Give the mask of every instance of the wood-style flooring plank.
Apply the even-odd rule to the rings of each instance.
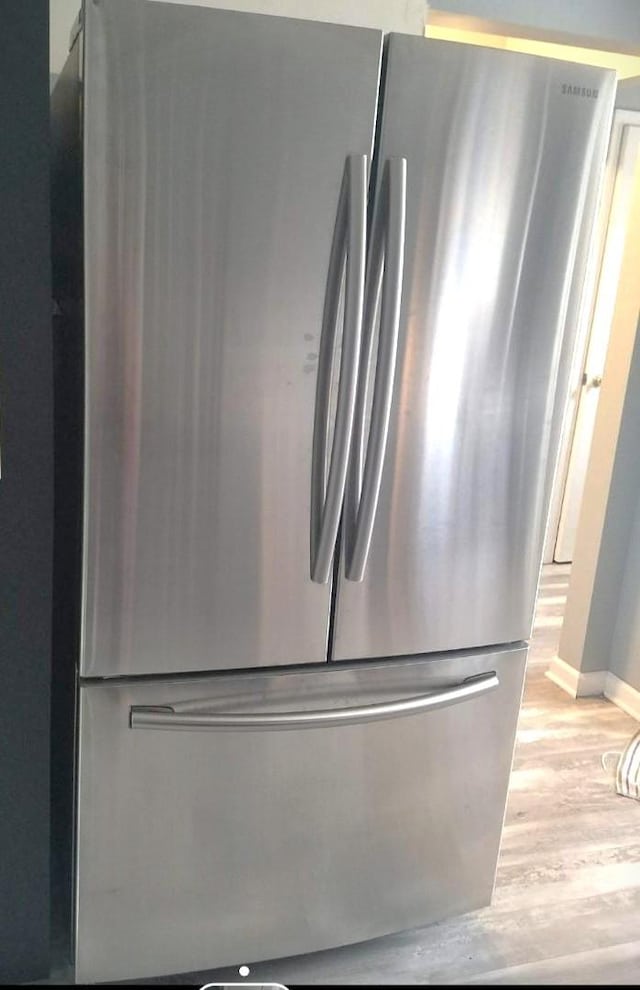
[[[454,981],[459,984],[508,985],[555,985],[559,983],[586,985],[614,984],[619,985],[637,985],[640,980],[640,940],[629,943],[581,952],[491,972],[482,974],[471,979]]]

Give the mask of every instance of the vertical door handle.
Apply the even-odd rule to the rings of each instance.
[[[403,275],[406,216],[406,181],[407,163],[405,158],[391,158],[386,161],[375,207],[366,277],[366,293],[363,323],[363,343],[360,362],[359,389],[356,405],[353,444],[346,491],[345,523],[346,578],[352,581],[363,581],[372,537],[380,490],[389,428],[397,353]],[[375,321],[379,303],[381,308],[376,365],[369,431],[365,458],[364,453],[368,381],[373,349]]]
[[[347,158],[340,193],[330,258],[319,355],[315,407],[311,481],[311,530],[310,534],[311,578],[316,583],[327,583],[331,573],[333,556],[342,509],[354,420],[362,330],[366,257],[367,160],[366,155],[352,155]],[[342,282],[345,265],[346,273],[342,342],[337,402],[329,469],[327,463],[330,429],[330,398]]]

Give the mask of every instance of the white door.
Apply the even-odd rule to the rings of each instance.
[[[584,362],[576,368],[578,379],[569,399],[566,422],[574,424],[573,431],[569,428],[564,459],[561,454],[556,482],[555,515],[553,507],[545,560],[566,563],[572,560],[584,484],[618,286],[623,248],[629,220],[629,205],[635,172],[640,164],[640,115],[622,112],[617,118],[612,137],[610,157],[612,171],[609,196],[605,194],[603,206],[605,217],[601,232],[601,251],[595,275],[597,281],[589,331],[586,342]],[[633,115],[639,120],[636,124],[627,122]]]

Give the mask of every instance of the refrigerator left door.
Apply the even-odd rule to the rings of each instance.
[[[86,372],[82,676],[108,676],[264,666],[325,661],[331,586],[310,581],[310,487],[317,367],[330,256],[343,173],[349,155],[371,156],[383,36],[378,31],[140,0],[95,0],[85,5],[84,130]]]

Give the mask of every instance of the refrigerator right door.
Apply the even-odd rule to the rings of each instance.
[[[615,74],[607,70],[477,47],[392,35],[389,42],[377,170],[379,184],[390,160],[407,159],[407,200],[404,267],[394,389],[377,509],[363,581],[346,580],[350,565],[343,555],[334,626],[333,660],[422,653],[517,641],[530,635],[553,470],[555,465],[590,240],[615,92]],[[363,463],[376,444],[365,421],[361,447],[351,454]],[[357,542],[347,531],[345,546]]]

